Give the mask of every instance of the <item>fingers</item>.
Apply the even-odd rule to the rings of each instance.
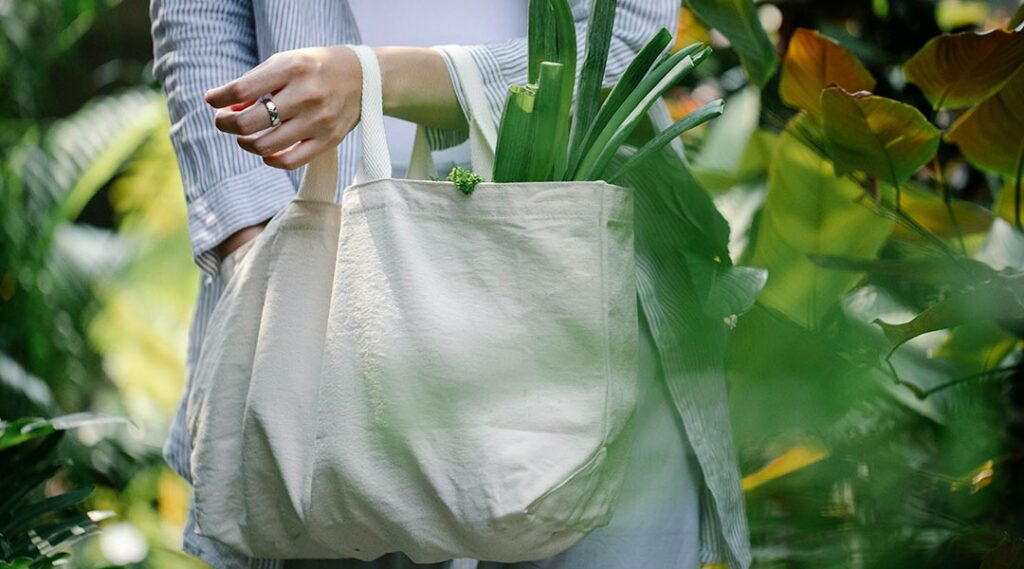
[[[204,94],[206,102],[217,109],[247,103],[255,100],[263,94],[278,90],[287,83],[291,69],[286,58],[279,56],[275,54],[240,77],[223,85],[211,89]]]
[[[286,149],[303,138],[304,129],[299,120],[290,120],[284,122],[279,126],[264,133],[236,137],[237,144],[247,151],[260,156],[269,156]]]
[[[264,163],[270,166],[283,169],[292,170],[302,166],[308,163],[325,149],[327,142],[324,138],[312,138],[300,142],[289,149],[263,158]],[[329,151],[335,151],[336,143],[330,145]]]
[[[271,126],[270,116],[265,105],[261,102],[257,102],[239,110],[218,109],[214,117],[214,123],[219,130],[230,134],[243,135],[254,134]],[[284,122],[296,116],[301,106],[299,99],[294,96],[294,90],[286,88],[272,95],[277,106],[279,118]]]

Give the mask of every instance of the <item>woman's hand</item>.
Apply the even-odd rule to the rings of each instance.
[[[336,147],[359,121],[361,101],[361,68],[355,54],[347,47],[339,45],[294,50],[276,53],[241,77],[206,92],[205,100],[217,110],[214,121],[218,129],[237,136],[237,143],[245,150],[261,156],[267,165],[290,170],[304,165],[325,149]],[[259,98],[268,93],[272,94],[282,123],[272,129],[269,113]]]
[[[360,115],[362,74],[358,59],[348,47],[338,45],[294,50],[276,53],[238,79],[205,92],[205,100],[217,110],[214,121],[219,130],[237,135],[237,142],[244,149],[262,157],[266,165],[286,169],[295,169],[307,163],[326,148],[334,148],[357,125]],[[401,47],[374,48],[381,70],[384,114],[430,127],[464,129],[466,124],[443,59],[437,51],[427,48]],[[267,93],[271,93],[282,123],[272,129],[268,110],[258,99]]]

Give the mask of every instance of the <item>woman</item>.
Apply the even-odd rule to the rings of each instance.
[[[347,2],[340,0],[285,1],[281,0],[153,0],[151,6],[156,74],[166,91],[172,122],[171,135],[182,171],[195,260],[204,274],[188,342],[189,378],[209,317],[233,267],[263,226],[293,198],[302,173],[299,169],[322,151],[340,152],[341,181],[353,178],[358,140],[346,136],[359,121],[360,71],[354,55],[341,44],[360,44],[360,36]],[[722,401],[717,401],[704,424],[701,412],[687,418],[698,429],[688,437],[668,394],[648,326],[642,320],[641,373],[637,436],[625,485],[612,522],[552,559],[517,564],[479,563],[480,569],[696,567],[702,562],[726,562],[735,567],[747,566],[746,531],[728,425],[721,422]],[[451,146],[466,136],[460,89],[442,52],[422,48],[390,47],[375,49],[382,66],[385,114],[428,126],[432,148]],[[646,40],[660,27],[675,28],[679,0],[619,0],[605,83],[614,81]],[[418,567],[399,553],[367,563],[351,560],[250,560],[195,533],[191,507],[184,538],[184,549],[216,567],[282,567],[291,568]],[[508,85],[526,82],[526,38],[511,41],[468,47],[483,78],[494,121],[499,116]],[[188,480],[189,447],[181,405],[164,451],[168,463]],[[572,0],[580,42],[585,37],[588,0]]]

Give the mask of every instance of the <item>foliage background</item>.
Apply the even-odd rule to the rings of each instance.
[[[758,567],[1024,567],[1023,395],[1021,361],[1023,243],[1012,194],[1020,175],[990,159],[1024,153],[1024,69],[1024,48],[1017,32],[995,51],[964,51],[974,91],[985,91],[959,108],[934,108],[927,89],[909,79],[904,64],[941,33],[1011,30],[1020,20],[1015,0],[777,0],[769,2],[690,0],[680,12],[679,44],[709,41],[717,53],[671,94],[671,109],[679,116],[712,99],[726,97],[726,114],[684,138],[694,179],[730,225],[729,255],[736,264],[767,269],[768,283],[752,309],[734,317],[728,356],[731,401]],[[45,498],[85,485],[97,488],[78,508],[115,514],[95,516],[104,532],[73,545],[75,566],[185,567],[199,563],[178,552],[188,489],[162,462],[158,453],[183,383],[186,333],[198,278],[190,253],[181,184],[169,140],[166,107],[152,75],[147,3],[137,0],[10,0],[0,3],[0,332],[0,419],[85,412],[130,418],[135,427],[93,423],[68,433],[57,454],[73,461],[35,492]],[[987,103],[984,111],[999,120],[969,140],[948,135],[959,118]],[[901,324],[923,313],[923,333],[900,345],[902,328],[886,328],[873,321]],[[827,88],[833,84],[876,94],[869,100]],[[850,111],[876,104],[866,116]]]

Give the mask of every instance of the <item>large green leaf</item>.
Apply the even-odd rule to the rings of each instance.
[[[756,8],[752,0],[686,0],[686,4],[703,20],[726,36],[739,56],[743,66],[751,82],[762,88],[774,74],[778,66],[778,59],[774,48],[759,20]]]
[[[887,259],[882,260],[866,259],[851,259],[828,255],[812,255],[811,259],[817,264],[831,269],[867,272],[886,278],[909,283],[927,284],[934,286],[951,286],[959,288],[965,288],[993,277],[996,271],[984,263],[970,258],[954,258],[943,256],[939,257]]]
[[[907,80],[919,86],[933,107],[937,109],[965,107],[987,98],[1005,84],[1008,79],[1024,62],[1024,33],[1016,33],[996,29],[983,34],[972,32],[940,35],[934,38],[905,63],[904,70]]]
[[[951,126],[945,137],[947,141],[956,144],[967,158],[977,167],[1012,177],[1020,176],[1024,155],[1024,67],[1020,67],[999,91],[964,114]]]
[[[975,234],[987,231],[991,227],[994,217],[989,209],[969,201],[952,198],[945,200],[931,190],[920,188],[911,183],[904,188],[901,194],[900,208],[921,227],[940,237],[952,237]],[[904,225],[897,225],[896,235],[910,239],[916,238],[918,234]]]
[[[940,131],[912,106],[888,98],[871,95],[850,94],[840,88],[830,86],[821,95],[824,129],[827,147],[838,171],[842,173],[857,170],[863,171],[882,180],[893,187],[900,187],[924,164],[934,156],[939,144]]]
[[[950,328],[971,322],[1024,320],[1024,273],[999,273],[989,281],[980,283],[970,289],[958,292],[943,299],[907,322],[899,324],[888,323],[880,320],[876,321],[895,348],[909,340],[928,332]]]
[[[51,127],[41,147],[24,149],[16,159],[19,171],[31,195],[58,205],[53,210],[54,222],[74,219],[97,191],[113,178],[140,145],[162,125],[166,105],[157,91],[145,86],[95,98],[71,116],[60,120]]]
[[[860,278],[861,274],[822,268],[810,260],[809,255],[833,255],[864,259],[874,258],[893,229],[893,221],[879,216],[868,206],[857,201],[866,197],[858,185],[851,180],[836,176],[831,163],[800,142],[794,132],[798,125],[791,123],[779,138],[769,172],[767,197],[762,214],[751,265],[768,269],[768,282],[760,298],[761,303],[782,313],[806,328],[816,329],[826,314]],[[811,120],[803,115],[794,121]]]
[[[791,106],[805,110],[813,117],[820,118],[821,94],[826,87],[836,85],[850,92],[874,90],[876,81],[860,61],[850,52],[837,42],[815,31],[800,28],[796,31],[790,41],[783,63],[782,76],[779,89],[781,98]]]

